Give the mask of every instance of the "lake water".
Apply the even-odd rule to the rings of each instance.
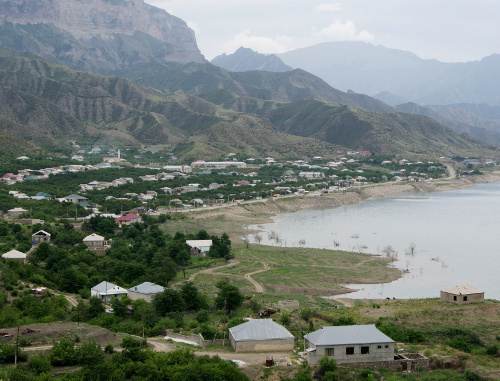
[[[380,199],[370,199],[358,204],[328,209],[304,211],[279,215],[274,218],[274,223],[252,227],[263,231],[261,244],[277,246],[297,246],[334,249],[385,255],[384,247],[391,246],[397,253],[397,259],[393,265],[398,268],[409,271],[396,281],[383,284],[365,284],[345,285],[358,291],[345,295],[354,298],[415,298],[438,297],[440,290],[457,285],[469,284],[485,292],[485,298],[500,300],[500,181],[454,191],[431,193],[406,193]],[[409,253],[412,242],[415,246],[414,254]]]

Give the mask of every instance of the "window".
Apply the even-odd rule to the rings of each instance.
[[[369,354],[369,346],[362,346],[361,349],[361,354]]]
[[[354,347],[346,347],[346,355],[353,355],[354,353]]]
[[[463,299],[463,301],[467,301],[467,296],[464,296]]]
[[[457,297],[455,294],[453,297],[454,302],[455,301],[457,301]]]
[[[389,346],[387,345],[385,345],[385,348],[389,348]]]
[[[380,349],[383,347],[380,345],[378,345],[377,348]]]
[[[334,356],[334,348],[326,348],[325,352],[327,356]]]

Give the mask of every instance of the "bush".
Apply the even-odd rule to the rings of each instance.
[[[209,311],[205,310],[201,310],[196,314],[195,318],[198,323],[204,323],[209,321]]]
[[[113,354],[114,352],[114,346],[110,343],[109,343],[105,346],[104,351],[107,354]]]
[[[300,311],[300,315],[303,320],[308,321],[312,318],[312,313],[311,309],[307,308],[305,309],[303,309]]]
[[[37,354],[30,356],[28,363],[28,368],[36,375],[41,375],[39,374],[50,372],[52,368],[50,362],[46,357],[41,354]]]
[[[331,357],[323,356],[325,357],[322,357],[319,363],[319,370],[320,374],[324,375],[328,372],[335,372],[337,369],[337,363],[335,359]]]
[[[466,381],[480,381],[482,378],[476,373],[471,370],[467,369],[466,371],[465,369],[464,376]]]
[[[487,354],[491,356],[496,356],[498,354],[499,346],[497,344],[493,344],[493,345],[488,346],[486,350],[486,354]]]

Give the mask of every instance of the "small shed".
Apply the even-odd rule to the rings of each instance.
[[[112,297],[117,297],[118,299],[128,294],[127,290],[121,287],[109,282],[103,281],[91,289],[91,296],[97,297],[107,303],[111,301]]]
[[[229,333],[231,344],[235,352],[264,352],[273,351],[277,352],[284,351],[293,351],[295,338],[286,328],[276,323],[270,319],[252,319],[247,322],[229,329]]]
[[[192,248],[199,252],[197,253],[203,255],[209,251],[211,246],[212,246],[212,240],[186,240],[186,244],[190,246]]]
[[[142,221],[142,217],[138,215],[133,213],[129,213],[116,219],[115,220],[116,223],[121,226],[124,225],[130,225],[134,223],[141,223]]]
[[[128,296],[132,301],[140,299],[143,299],[150,303],[153,299],[155,295],[163,292],[165,287],[149,282],[145,282],[141,284],[128,289]]]
[[[2,253],[2,258],[6,260],[13,260],[18,261],[24,264],[25,263],[26,263],[27,258],[27,254],[14,249],[15,250],[10,250],[10,251],[3,254]]]
[[[32,235],[32,241],[34,245],[41,244],[39,243],[45,242],[50,243],[51,239],[51,234],[43,230],[39,230],[41,231],[38,231]]]
[[[449,302],[457,304],[468,304],[475,303],[484,302],[484,292],[475,288],[475,287],[468,285],[459,285],[441,291],[441,301]]]

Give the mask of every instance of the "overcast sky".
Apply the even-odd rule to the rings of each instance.
[[[279,53],[328,41],[363,41],[392,48],[410,51],[425,59],[433,58],[447,62],[461,62],[477,60],[494,53],[500,53],[500,0],[343,0],[337,1],[301,0],[144,0],[149,4],[162,8],[185,21],[195,31],[199,48],[208,60],[224,52],[230,54],[242,45],[263,53]]]

